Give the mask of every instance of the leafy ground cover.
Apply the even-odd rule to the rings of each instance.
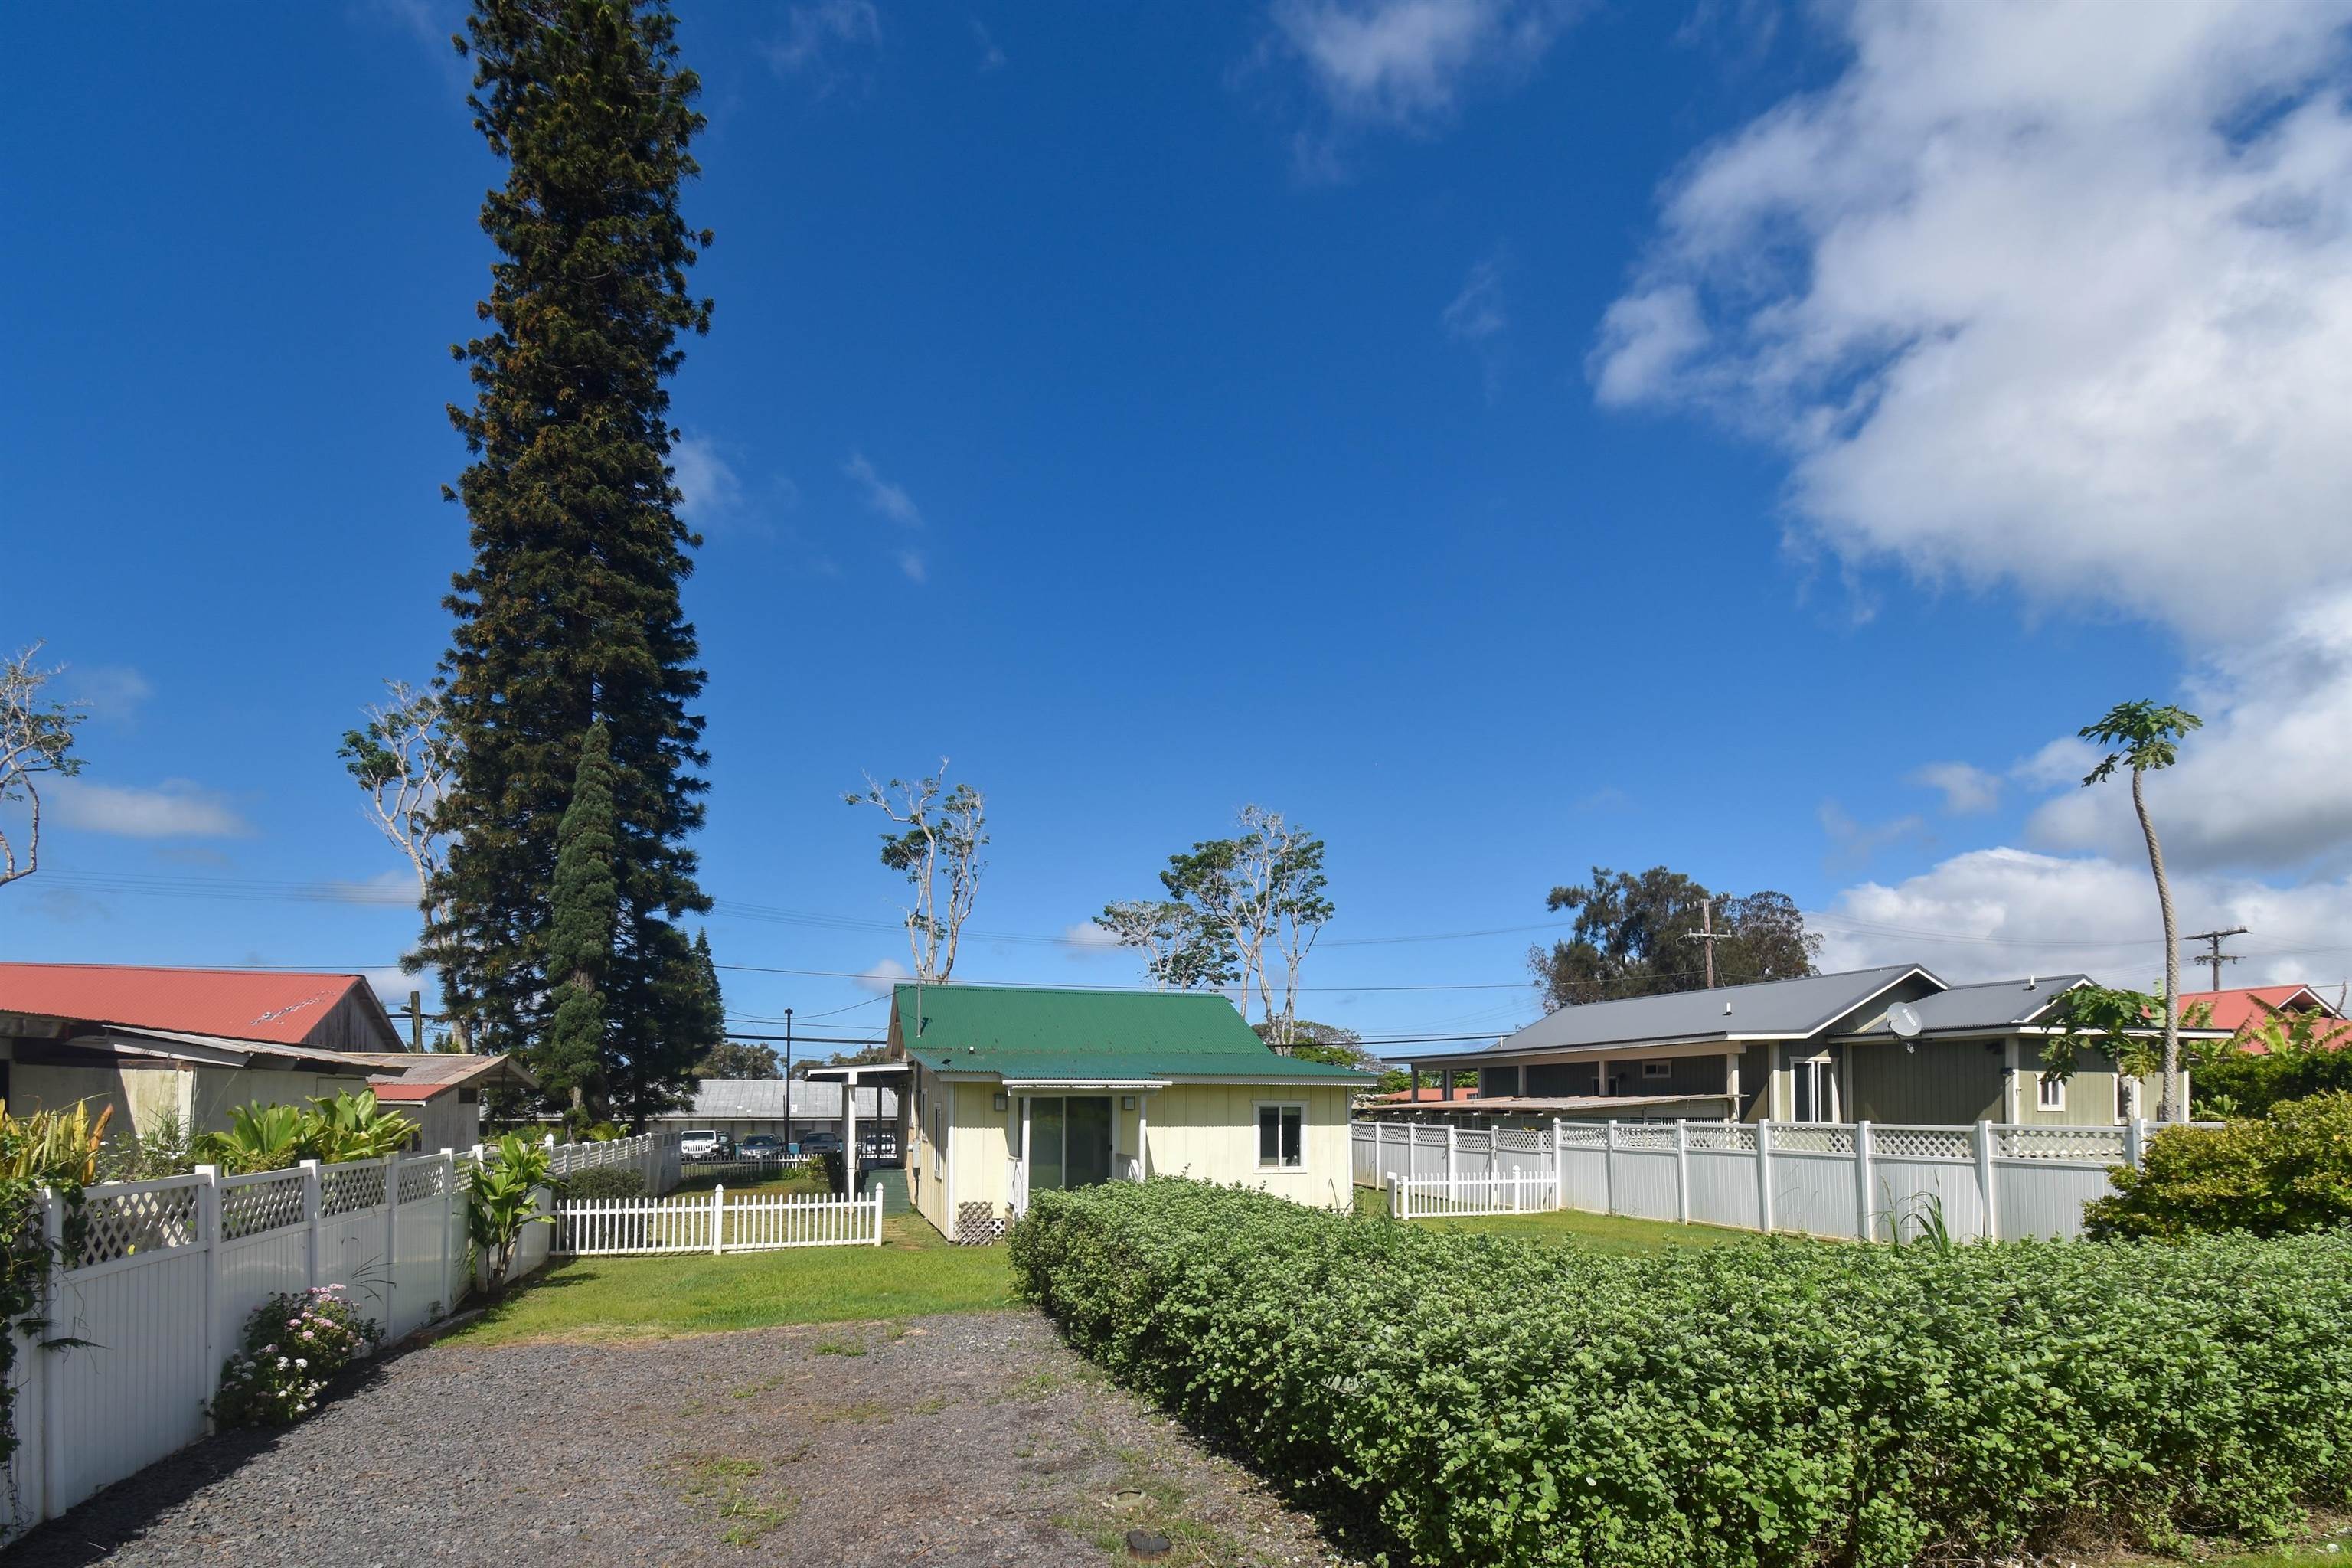
[[[908,1214],[886,1220],[883,1246],[795,1248],[777,1252],[572,1259],[557,1263],[489,1308],[461,1337],[471,1343],[490,1344],[538,1339],[659,1337],[802,1323],[864,1321],[1011,1307],[1015,1300],[1004,1247],[961,1247],[949,1245],[921,1219]]]
[[[1573,1562],[1668,1565],[1895,1564],[2038,1552],[2284,1540],[2303,1533],[2306,1508],[2342,1509],[2352,1470],[2352,1235],[2113,1245],[2032,1243],[1903,1250],[1759,1239],[1633,1256],[1333,1216],[1231,1189],[1165,1181],[1040,1195],[1010,1245],[1025,1293],[1056,1317],[1073,1344],[1138,1390],[1231,1444],[1370,1551],[1462,1568]]]

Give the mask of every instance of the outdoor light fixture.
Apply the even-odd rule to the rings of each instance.
[[[1121,1097],[1120,1110],[1133,1110],[1137,1109],[1137,1097],[1130,1095]]]
[[[1006,1092],[1000,1091],[994,1094],[992,1102],[993,1110],[1000,1112],[1007,1110],[1009,1105],[1009,1098]]]

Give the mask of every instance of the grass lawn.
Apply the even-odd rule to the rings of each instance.
[[[454,1344],[489,1345],[526,1340],[655,1337],[818,1322],[867,1321],[940,1312],[1004,1309],[1014,1304],[1005,1247],[950,1247],[922,1219],[909,1214],[887,1219],[882,1247],[827,1247],[755,1253],[576,1258],[557,1263],[487,1310],[483,1319],[454,1338]]]
[[[1623,1255],[1653,1253],[1683,1247],[1709,1247],[1754,1237],[1753,1233],[1723,1227],[1638,1219],[1563,1210],[1517,1215],[1415,1220],[1415,1226],[1513,1237],[1540,1242],[1573,1241],[1599,1253]],[[1384,1191],[1359,1187],[1356,1195],[1356,1213],[1362,1217],[1387,1218],[1388,1200]]]

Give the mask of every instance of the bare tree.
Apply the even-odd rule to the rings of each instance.
[[[1247,1018],[1254,990],[1276,1045],[1288,1046],[1296,1021],[1300,969],[1321,928],[1334,914],[1321,870],[1324,844],[1275,812],[1249,804],[1237,814],[1237,837],[1196,843],[1190,852],[1174,855],[1160,878],[1172,900],[1193,910],[1230,952],[1240,1012]],[[1283,1001],[1277,1008],[1265,949],[1272,942],[1285,967]]]
[[[1111,902],[1092,922],[1112,935],[1118,945],[1142,951],[1154,989],[1194,990],[1229,985],[1235,979],[1234,950],[1222,932],[1202,919],[1200,911],[1184,902],[1162,900],[1135,900]]]
[[[43,668],[35,662],[43,644],[37,642],[0,664],[0,804],[28,802],[28,823],[22,839],[23,859],[19,864],[18,845],[0,830],[0,887],[33,874],[38,869],[42,814],[39,781],[45,776],[69,777],[80,772],[84,760],[71,755],[76,730],[88,715],[77,707],[45,696],[46,684],[61,670],[59,667]]]
[[[419,689],[397,679],[386,679],[387,700],[362,708],[367,724],[346,732],[338,752],[367,797],[362,813],[407,858],[418,879],[421,900],[429,898],[432,880],[443,868],[446,858],[437,820],[440,805],[454,786],[459,757],[458,744],[446,726],[444,696],[437,686]]]
[[[979,854],[987,843],[984,795],[968,784],[944,785],[949,759],[942,758],[938,773],[911,783],[894,778],[884,786],[866,774],[865,791],[845,794],[845,804],[877,807],[899,830],[882,834],[881,861],[905,875],[915,890],[915,902],[904,910],[916,980],[923,984],[945,983],[952,974],[962,925],[970,914],[984,864]]]

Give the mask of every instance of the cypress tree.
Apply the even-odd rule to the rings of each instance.
[[[604,1089],[634,1121],[665,1102],[698,1053],[691,951],[675,920],[709,910],[686,839],[702,824],[703,720],[690,710],[705,681],[679,591],[699,542],[678,519],[665,381],[681,363],[680,331],[707,331],[712,306],[689,295],[686,274],[711,236],[688,229],[680,212],[680,185],[698,171],[687,148],[701,127],[696,75],[679,64],[667,8],[638,0],[477,0],[459,47],[475,59],[474,121],[509,175],[486,199],[479,220],[497,248],[482,333],[456,350],[476,389],[471,407],[449,409],[474,458],[451,492],[467,510],[473,559],[445,602],[457,619],[446,664],[448,719],[464,757],[440,823],[454,839],[420,958],[455,973],[455,1001],[478,1049],[524,1049],[544,1029],[558,980],[548,953],[558,836],[584,731],[598,719],[610,729],[615,935],[602,984]]]
[[[612,962],[619,909],[614,868],[614,779],[608,728],[597,721],[583,735],[572,798],[560,825],[548,942],[548,968],[555,983],[553,1014],[542,1042],[530,1057],[544,1090],[568,1101],[574,1122],[588,1120],[583,1113],[593,1092],[601,1111],[604,1106],[601,1079],[607,1020],[600,986]]]

